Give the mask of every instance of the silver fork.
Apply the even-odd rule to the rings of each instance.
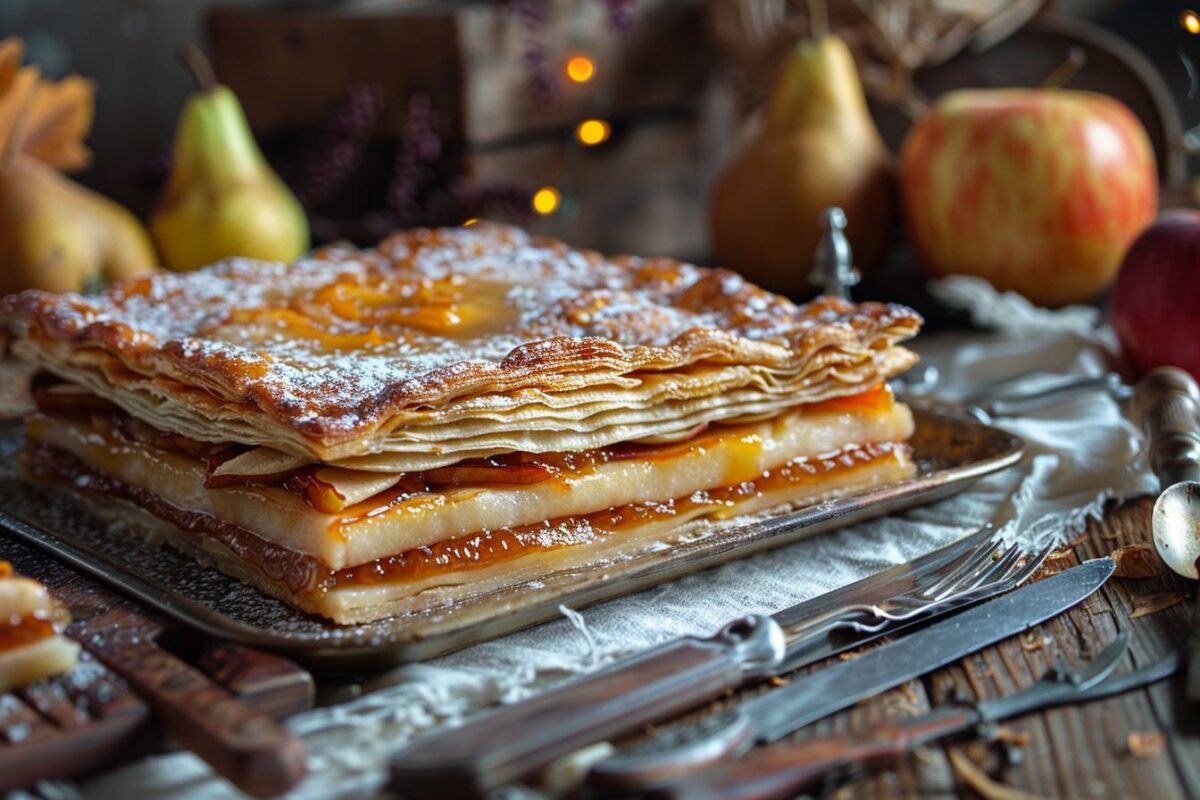
[[[939,565],[927,574],[914,577],[915,588],[876,604],[849,604],[784,626],[789,634],[789,664],[801,662],[809,657],[809,649],[827,641],[831,632],[842,631],[870,637],[902,628],[919,621],[1009,590],[1024,582],[1038,569],[1052,548],[1026,554],[1017,543],[1003,548],[994,538],[995,528],[989,524],[969,537],[983,539],[976,546]]]
[[[898,596],[878,605],[863,605],[853,609],[877,620],[873,624],[851,619],[842,620],[841,625],[863,633],[878,631],[889,622],[911,621],[923,614],[941,610],[950,605],[969,602],[985,595],[1015,587],[1031,576],[1038,568],[1053,548],[1047,547],[1035,553],[1027,554],[1015,543],[1002,551],[994,548],[989,552],[981,548],[965,563],[938,582],[925,589]]]

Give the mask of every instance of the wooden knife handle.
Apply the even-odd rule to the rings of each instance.
[[[905,723],[894,724],[888,723],[865,730],[809,739],[798,743],[759,748],[736,760],[720,764],[693,775],[685,781],[653,792],[653,796],[681,800],[768,800],[795,796],[800,790],[832,771],[853,764],[900,756],[916,744],[967,728],[975,717],[970,709],[951,708]]]
[[[316,690],[312,676],[293,662],[281,656],[225,641],[204,640],[194,662],[203,673],[238,697],[241,701],[276,720],[280,720],[312,707]]]
[[[286,791],[299,782],[306,772],[306,751],[301,741],[270,718],[242,701],[198,670],[159,645],[157,639],[165,634],[162,620],[131,601],[96,584],[69,599],[73,620],[67,632],[109,669],[120,676],[150,705],[163,729],[245,793],[269,797]]]
[[[677,640],[550,691],[496,711],[475,722],[425,738],[398,754],[392,763],[392,787],[406,797],[478,797],[584,747],[639,730],[647,724],[680,714],[739,686],[758,665],[779,663],[783,656],[783,633],[774,621],[765,617],[748,617],[728,626],[714,638]]]
[[[265,797],[277,795],[295,786],[306,772],[306,754],[302,743],[270,718],[247,705],[199,671],[145,639],[136,641],[125,640],[112,647],[100,647],[97,656],[119,674],[152,706],[164,728],[184,746],[197,754],[240,789],[254,796]]]
[[[1163,489],[1180,482],[1200,480],[1200,389],[1193,378],[1183,370],[1172,367],[1162,367],[1149,372],[1137,383],[1132,408],[1135,421],[1147,436],[1149,462]]]

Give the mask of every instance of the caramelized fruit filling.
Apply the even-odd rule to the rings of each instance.
[[[50,637],[59,633],[51,619],[36,615],[24,615],[10,618],[0,622],[0,652],[29,645]]]
[[[213,489],[243,486],[275,486],[294,493],[320,512],[360,516],[381,512],[381,508],[450,489],[526,486],[556,479],[562,485],[603,465],[623,460],[666,461],[712,447],[719,440],[738,435],[738,425],[699,426],[687,440],[664,444],[622,443],[583,452],[551,453],[511,453],[483,459],[467,459],[445,467],[405,474],[392,487],[350,508],[335,484],[321,478],[322,464],[312,464],[283,472],[251,476],[215,476],[214,471],[224,462],[248,449],[240,445],[206,443],[157,429],[126,414],[108,402],[70,384],[58,384],[36,390],[35,399],[42,413],[75,418],[88,418],[92,427],[102,434],[206,460],[208,476],[205,486]],[[895,399],[886,384],[879,384],[855,395],[827,400],[801,407],[808,413],[887,413]],[[741,444],[747,464],[757,457],[761,442],[747,438]],[[730,484],[744,478],[744,474],[728,474]]]
[[[534,525],[480,532],[411,550],[349,569],[332,571],[311,557],[271,543],[251,531],[223,522],[207,514],[180,509],[147,491],[99,474],[72,455],[29,440],[24,455],[27,469],[34,478],[66,482],[79,489],[130,502],[185,532],[208,535],[226,546],[243,561],[255,566],[271,580],[285,585],[294,594],[325,591],[337,587],[416,581],[440,572],[478,569],[521,556],[591,541],[641,524],[677,517],[687,519],[699,515],[720,518],[735,516],[744,501],[771,494],[786,502],[788,490],[814,486],[833,477],[889,462],[906,463],[911,450],[907,444],[887,442],[851,447],[825,457],[796,459],[762,473],[761,478],[665,501],[631,504],[580,516],[560,518]]]
[[[509,284],[481,281],[471,284],[460,274],[437,279],[408,277],[371,285],[361,284],[348,275],[311,292],[296,296],[286,307],[236,308],[221,324],[226,328],[232,326],[242,330],[253,340],[274,340],[282,335],[286,340],[303,342],[308,349],[329,353],[367,349],[402,339],[411,339],[413,332],[427,336],[463,339],[502,332],[517,320],[517,309],[506,301]]]
[[[329,572],[311,557],[272,543],[246,529],[227,523],[207,514],[185,510],[167,502],[154,493],[122,482],[96,471],[74,456],[30,439],[26,443],[22,456],[24,468],[29,476],[40,481],[64,483],[78,490],[131,503],[186,533],[207,535],[224,545],[240,559],[256,567],[270,579],[287,586],[292,592],[299,592],[315,585],[320,572]]]
[[[842,474],[889,460],[908,458],[909,446],[898,443],[878,443],[849,448],[825,458],[797,459],[763,473],[760,479],[704,491],[662,502],[647,502],[611,508],[591,514],[550,520],[541,524],[481,532],[408,551],[367,564],[335,572],[322,587],[412,581],[443,571],[477,569],[526,554],[589,541],[636,525],[674,517],[690,518],[695,510],[702,510],[705,516],[724,518],[735,516],[741,502],[767,494],[784,493],[790,487],[810,486],[837,474]]]

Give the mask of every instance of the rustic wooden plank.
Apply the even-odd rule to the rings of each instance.
[[[55,729],[51,723],[42,717],[14,693],[0,694],[0,744],[15,745],[26,743],[35,743],[52,736]]]
[[[1110,581],[1104,590],[1119,618],[1131,608],[1135,596],[1177,590],[1185,595],[1184,602],[1150,615],[1129,621],[1126,627],[1134,634],[1133,651],[1139,664],[1150,663],[1151,659],[1183,644],[1191,629],[1196,584],[1175,576],[1155,557],[1156,576],[1142,580],[1121,579]],[[1186,787],[1188,796],[1200,797],[1200,714],[1186,710],[1181,681],[1155,686],[1140,694],[1145,695],[1154,711],[1158,729],[1168,735],[1168,754]],[[1101,553],[1129,544],[1152,544],[1150,519],[1154,501],[1146,498],[1117,509],[1094,527],[1096,535],[1085,540],[1080,547],[1085,552]]]
[[[73,702],[69,697],[63,681],[40,681],[15,693],[24,703],[34,709],[44,718],[63,730],[71,730],[86,724],[91,719],[86,704]]]
[[[1200,758],[1200,737],[1182,731],[1170,715],[1175,711],[1169,688],[1164,686],[1086,705],[1056,709],[1011,721],[1007,727],[1028,738],[1023,763],[992,773],[1019,790],[1046,797],[1161,797],[1196,796],[1199,786],[1194,773]],[[1147,665],[1168,652],[1183,636],[1189,621],[1189,606],[1182,604],[1136,620],[1128,619],[1134,597],[1165,591],[1185,591],[1189,588],[1162,566],[1154,577],[1140,580],[1116,578],[1078,607],[1036,629],[1032,634],[1002,643],[930,677],[934,698],[955,690],[977,699],[1004,695],[1031,684],[1055,661],[1074,665],[1096,653],[1121,630],[1131,633],[1131,647],[1121,669]],[[1148,542],[1150,503],[1143,501],[1117,509],[1092,526],[1068,558],[1054,561],[1052,569],[1063,568],[1080,560],[1105,555],[1123,545]],[[1168,750],[1156,758],[1139,758],[1128,750],[1128,736],[1134,732],[1163,733],[1168,736]]]
[[[239,96],[257,135],[266,137],[323,124],[346,96],[347,88],[366,83],[378,84],[383,92],[384,110],[378,134],[390,138],[400,133],[406,121],[408,97],[425,93],[446,116],[452,139],[462,140],[463,114],[460,93],[463,78],[460,66],[457,25],[453,15],[427,10],[409,14],[351,14],[322,10],[219,8],[208,13],[207,25],[216,75]]]
[[[377,134],[392,139],[404,129],[408,97],[418,93],[430,96],[435,107],[448,115],[454,140],[495,143],[550,130],[567,133],[579,119],[594,116],[638,116],[666,108],[695,107],[713,73],[714,58],[698,2],[647,0],[636,4],[634,24],[628,36],[613,30],[605,4],[550,0],[543,23],[530,29],[507,4],[482,2],[371,9],[218,8],[208,13],[208,28],[217,75],[239,95],[257,134],[269,136],[322,124],[345,96],[346,87],[368,82],[380,85],[384,95],[384,113]],[[571,84],[564,76],[566,60],[581,53],[591,57],[596,67],[594,79],[583,85]],[[555,94],[547,99],[532,90],[531,52],[537,52]]]
[[[970,754],[995,779],[1023,792],[1042,797],[1200,797],[1200,737],[1195,716],[1183,713],[1178,691],[1164,685],[1091,704],[1054,709],[1010,721],[1004,726],[1013,736],[1027,738],[1020,763],[1006,765],[999,748],[971,738],[928,747],[898,763],[854,778],[833,793],[837,798],[864,798],[977,796],[951,769],[947,754],[952,746]],[[1166,591],[1194,591],[1160,564],[1155,577],[1144,579],[1113,578],[1105,587],[1077,607],[1025,634],[979,652],[948,668],[863,703],[797,733],[796,740],[867,725],[897,714],[916,714],[956,696],[974,700],[1006,695],[1032,684],[1053,664],[1077,665],[1095,655],[1122,630],[1131,633],[1130,650],[1119,668],[1125,670],[1147,665],[1168,652],[1187,634],[1191,605],[1187,602],[1135,620],[1128,619],[1135,597]],[[1104,519],[1091,525],[1084,539],[1048,564],[1043,576],[1130,544],[1149,543],[1149,501],[1139,501],[1111,511]],[[1168,737],[1165,752],[1151,759],[1129,752],[1130,733],[1163,733]],[[746,697],[770,689],[768,685],[741,694]],[[698,714],[728,705],[728,700]]]

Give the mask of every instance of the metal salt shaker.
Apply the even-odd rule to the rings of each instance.
[[[858,284],[861,278],[860,271],[853,266],[852,251],[845,233],[847,219],[844,211],[838,207],[829,207],[822,213],[820,222],[824,232],[816,250],[813,267],[809,275],[810,283],[820,286],[824,294],[850,300],[850,288]]]

